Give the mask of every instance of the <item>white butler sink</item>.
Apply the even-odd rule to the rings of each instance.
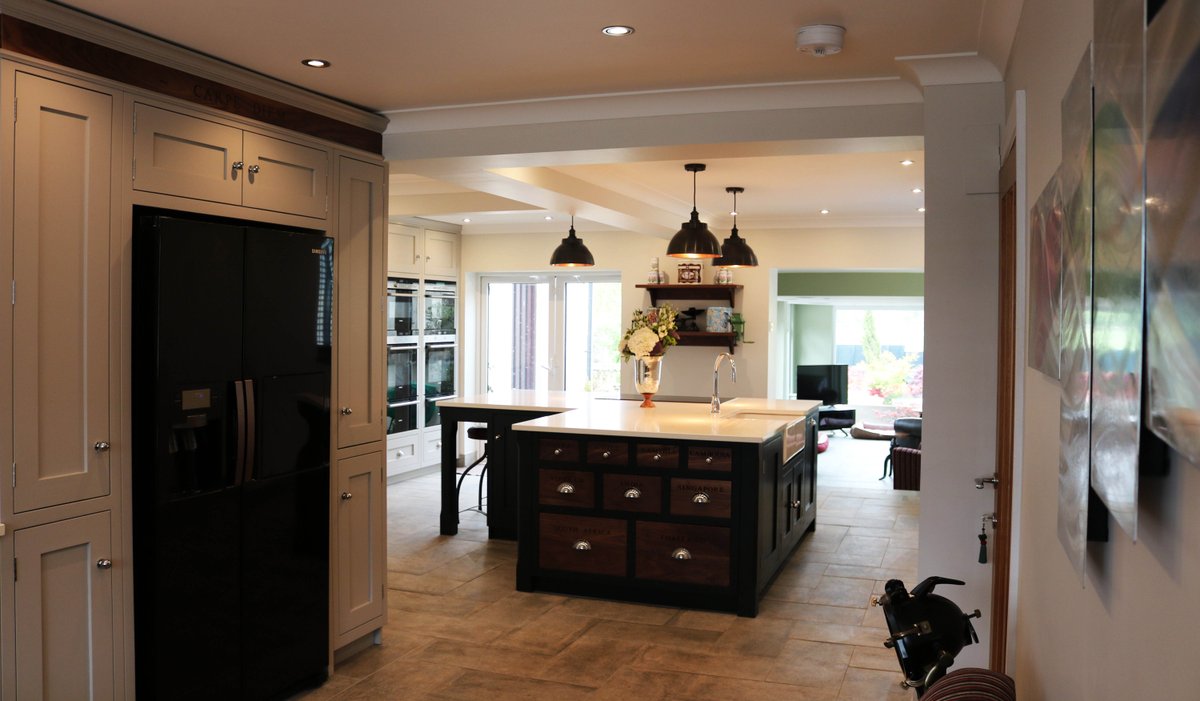
[[[748,410],[733,413],[723,418],[736,419],[750,419],[780,421],[787,421],[782,430],[783,434],[783,462],[790,460],[794,455],[804,449],[807,435],[805,417],[775,413]]]

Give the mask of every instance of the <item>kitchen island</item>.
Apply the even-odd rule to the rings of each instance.
[[[816,401],[737,399],[724,403],[720,415],[712,415],[707,404],[658,402],[654,409],[641,409],[636,402],[593,400],[574,409],[511,425],[518,446],[519,532],[517,588],[524,591],[540,590],[673,605],[734,611],[743,616],[756,616],[759,597],[805,534],[816,526]]]

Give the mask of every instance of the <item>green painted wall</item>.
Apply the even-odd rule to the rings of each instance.
[[[797,272],[792,273],[779,273],[777,295],[782,296],[821,297],[834,296],[881,297],[897,296],[924,297],[924,273],[889,273],[857,272],[833,273]]]
[[[808,305],[798,304],[792,306],[794,349],[794,359],[796,365],[819,364],[827,364],[833,362],[834,348],[834,307],[825,305]]]

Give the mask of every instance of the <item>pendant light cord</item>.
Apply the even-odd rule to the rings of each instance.
[[[693,171],[693,213],[697,212],[696,202],[697,200],[697,171]]]
[[[736,206],[737,198],[737,192],[736,189],[733,193],[734,202],[733,215],[733,227],[736,231],[737,225],[737,204]]]

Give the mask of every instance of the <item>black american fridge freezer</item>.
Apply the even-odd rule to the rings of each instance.
[[[133,516],[136,685],[138,699],[229,701],[283,698],[325,680],[328,662],[328,596],[330,404],[334,242],[319,233],[138,208],[135,212],[133,246]]]

